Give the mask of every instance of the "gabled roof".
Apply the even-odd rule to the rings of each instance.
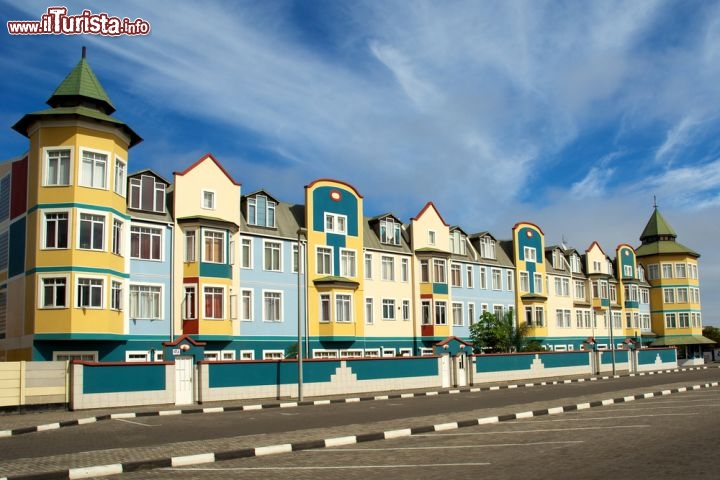
[[[396,221],[398,223],[402,225],[403,225],[403,223],[397,216],[392,213],[388,212],[386,212],[386,213],[372,217],[368,217],[367,220],[368,222],[373,223],[378,222],[378,221],[389,217]]]
[[[438,216],[444,225],[449,227],[449,225],[445,221],[437,208],[432,201],[431,201],[426,204],[418,214],[410,220],[417,221],[428,209],[432,208]]]
[[[244,199],[255,196],[260,195],[262,195],[275,202],[276,203],[280,203],[280,201],[275,197],[264,189],[260,189],[244,195],[242,195],[243,200]]]
[[[237,186],[241,186],[242,185],[233,179],[233,178],[222,165],[211,153],[207,153],[199,158],[199,159],[187,168],[181,172],[172,172],[178,176],[184,176],[206,160],[210,159],[233,184]]]
[[[363,247],[374,250],[384,250],[390,252],[411,254],[411,251],[407,237],[407,233],[401,226],[400,245],[382,243],[377,231],[373,226],[376,225],[379,220],[385,218],[392,218],[398,220],[393,214],[385,214],[384,215],[373,217],[365,217],[363,223]]]
[[[449,228],[450,232],[457,230],[464,234],[465,236],[469,238],[469,237],[466,231],[465,231],[459,226],[453,226]]]
[[[144,175],[150,175],[155,177],[160,180],[168,186],[172,184],[162,176],[150,168],[147,168],[128,174],[128,178],[136,177]]]

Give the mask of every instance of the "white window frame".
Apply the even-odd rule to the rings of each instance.
[[[450,266],[450,283],[452,287],[462,287],[462,266],[459,264],[451,261]]]
[[[353,295],[349,293],[344,293],[336,292],[334,296],[334,301],[333,303],[335,311],[335,319],[334,317],[336,323],[353,323],[354,319]],[[347,319],[340,320],[340,315],[339,314],[341,310],[339,307],[338,301],[342,301],[344,305],[346,299],[347,301],[349,318]]]
[[[363,358],[363,350],[361,349],[344,349],[339,351],[339,357],[342,358]]]
[[[464,310],[462,302],[453,302],[451,307],[452,311],[452,326],[464,326]],[[459,319],[458,316],[458,312],[459,314]]]
[[[150,356],[151,356],[149,351],[131,350],[125,351],[125,362],[130,363],[147,363],[151,362]]]
[[[409,281],[409,277],[410,263],[408,258],[401,258],[400,261],[400,281],[404,283],[406,283]]]
[[[514,274],[513,270],[506,270],[506,280],[507,284],[506,287],[507,291],[513,291],[514,289]]]
[[[412,348],[408,348],[406,347],[404,348],[399,348],[398,352],[399,356],[404,357],[408,357],[412,356]]]
[[[285,358],[285,352],[282,350],[273,349],[269,349],[267,350],[263,350],[262,352],[263,356],[263,360],[281,360]]]
[[[383,347],[381,350],[381,356],[384,357],[395,357],[396,355],[396,348],[387,347]]]
[[[80,152],[79,171],[78,186],[104,190],[108,190],[109,184],[111,152],[89,148],[81,147]],[[83,179],[83,166],[85,162],[85,152],[95,155],[102,155],[106,158],[104,159],[105,167],[105,172],[102,186],[98,186],[95,184],[96,176],[95,168],[97,167],[99,159],[95,158],[92,159],[92,177],[89,184],[84,181],[89,179]]]
[[[263,322],[270,323],[284,323],[284,293],[282,290],[278,290],[262,289],[262,314]],[[268,319],[268,312],[266,306],[266,294],[279,295],[279,297],[273,297],[273,299],[279,302],[278,308],[279,318],[277,319]]]
[[[184,231],[184,261],[187,263],[193,263],[197,261],[198,242],[197,241],[197,230],[193,229]]]
[[[212,189],[201,189],[200,196],[200,205],[202,209],[207,210],[216,210],[216,191]]]
[[[315,249],[316,271],[316,275],[333,275],[334,269],[334,251],[333,247],[325,245],[317,245]],[[324,268],[321,271],[320,267],[325,265],[325,262],[320,262],[320,255],[319,257],[321,251],[323,251],[323,260],[327,254],[329,261],[329,272],[326,272]]]
[[[198,294],[198,285],[193,283],[187,283],[183,285],[183,289],[182,312],[181,311],[182,320],[197,320],[198,318],[199,299]],[[192,312],[188,312],[188,290],[193,290],[193,301]],[[194,312],[194,315],[191,313]]]
[[[318,294],[319,316],[319,323],[331,323],[333,316],[333,304],[332,297],[331,293],[327,292],[322,292]],[[327,311],[323,308],[325,303],[327,306]],[[328,316],[324,316],[325,313]]]
[[[38,309],[65,309],[70,307],[69,300],[70,294],[72,290],[72,287],[69,274],[44,274],[38,276]],[[45,281],[50,279],[61,279],[65,280],[65,291],[64,306],[58,306],[56,300],[53,305],[45,306]]]
[[[87,275],[83,274],[76,277],[74,281],[74,300],[73,304],[76,308],[98,310],[105,308],[106,300],[106,292],[105,290],[106,278],[102,276]],[[80,280],[90,280],[95,282],[100,281],[100,285],[101,293],[100,298],[101,302],[99,306],[95,305],[80,305],[80,300],[79,296],[80,292]],[[90,295],[92,296],[92,290],[95,284],[91,285]]]
[[[492,290],[497,291],[502,291],[502,270],[498,268],[491,268],[491,280]]]
[[[41,240],[42,244],[42,249],[49,250],[65,250],[70,248],[72,243],[72,215],[70,211],[65,209],[42,209],[42,236]],[[64,247],[52,247],[48,246],[48,227],[47,229],[48,221],[47,214],[55,215],[58,214],[65,214],[67,218],[66,219],[67,224],[66,241],[67,245]],[[56,244],[57,242],[57,234],[58,230],[56,228]]]
[[[130,257],[135,260],[162,262],[164,261],[164,249],[165,232],[163,227],[154,224],[136,223],[132,223],[130,230]],[[150,236],[150,257],[146,258],[141,256],[142,248],[141,248],[143,236]],[[159,237],[159,258],[153,258],[152,251],[153,240],[155,237]],[[138,237],[138,255],[133,255],[132,249],[133,237],[137,235]]]
[[[226,310],[227,306],[226,295],[226,285],[204,284],[202,290],[202,310],[203,310],[201,318],[207,320],[224,320],[226,317]],[[209,293],[205,290],[209,288],[216,289],[220,289],[220,292],[222,300],[222,305],[221,309],[220,316],[207,316],[205,307],[206,305],[206,296]],[[211,292],[212,296],[219,292]]]
[[[122,219],[112,216],[111,227],[110,226],[111,231],[110,248],[112,253],[116,255],[123,256],[124,233],[124,229],[125,223]]]
[[[66,361],[75,360],[93,362],[98,362],[98,351],[53,351],[53,361]],[[64,356],[71,357],[79,357],[77,358],[63,359],[59,359],[59,357],[66,357]],[[92,357],[92,359],[85,359],[81,357]]]
[[[158,320],[163,318],[164,290],[164,284],[159,284],[151,283],[131,282],[128,287],[129,298],[128,303],[128,314],[129,318],[139,320]],[[149,293],[153,296],[157,296],[157,308],[158,306],[157,316],[145,316],[139,315],[139,311],[133,312],[133,305],[131,301],[133,294],[133,290],[137,288],[140,289],[152,289]],[[148,293],[138,289],[138,300],[135,306],[139,309],[140,303],[140,297],[142,293]]]
[[[405,321],[409,321],[411,317],[411,303],[409,299],[403,299],[401,304],[402,314],[402,320]]]
[[[74,163],[75,154],[74,147],[66,146],[57,146],[53,147],[43,147],[43,175],[42,177],[43,181],[42,185],[45,187],[57,187],[70,186],[74,184],[73,180],[74,174]],[[49,173],[49,156],[50,152],[58,152],[61,151],[68,151],[69,153],[67,172],[68,183],[50,182],[48,177]]]
[[[347,221],[347,216],[345,215],[328,212],[324,212],[324,231],[327,233],[331,233],[341,235],[346,235],[348,226]]]
[[[364,256],[364,278],[367,279],[372,279],[373,256],[372,253],[365,253]]]
[[[326,349],[313,349],[312,354],[314,359],[332,359],[339,358],[338,350]]]
[[[382,255],[381,258],[381,279],[384,281],[395,281],[395,266],[394,257],[390,255]],[[389,270],[385,269],[389,268]]]
[[[126,197],[127,173],[127,162],[121,158],[115,155],[114,171],[113,180],[114,178],[113,187],[114,192],[124,198]],[[121,177],[118,173],[122,173]]]
[[[250,322],[254,321],[254,290],[250,288],[241,288],[240,291],[240,321]],[[247,315],[246,317],[246,305],[247,307]]]
[[[227,263],[227,237],[227,232],[223,230],[212,229],[206,228],[202,228],[202,242],[201,246],[202,252],[202,260],[204,263],[225,264]],[[206,244],[209,234],[221,234],[222,244],[222,257],[220,261],[210,260],[206,257]]]
[[[239,355],[240,360],[247,361],[251,361],[255,360],[255,351],[253,350],[240,350]]]
[[[110,310],[121,311],[123,310],[124,296],[124,282],[116,279],[110,278]],[[117,306],[115,303],[117,299]]]
[[[77,215],[76,247],[78,250],[93,251],[107,251],[108,235],[107,236],[108,226],[108,214],[92,210],[78,210]],[[94,232],[93,226],[96,221],[94,218],[90,220],[91,224],[91,234],[90,247],[86,248],[81,247],[82,223],[82,215],[91,215],[95,217],[102,217],[103,221],[102,246],[101,248],[93,248]]]
[[[382,298],[382,320],[388,321],[392,321],[396,320],[396,303],[395,299],[389,298]]]
[[[363,354],[364,352],[364,358],[379,358],[380,356],[380,349],[378,348],[365,348]]]
[[[357,277],[357,253],[354,249],[340,248],[340,276],[346,277],[353,278]]]
[[[370,325],[374,324],[374,299],[370,297],[366,297],[364,305],[365,309],[364,316],[365,314],[365,324]]]
[[[423,347],[421,347],[420,350],[420,356],[433,356],[434,354],[433,348]]]
[[[474,288],[474,274],[472,265],[466,265],[465,272],[466,288],[470,289]]]
[[[436,245],[436,232],[433,230],[428,230],[428,244],[432,246]]]
[[[245,269],[253,269],[253,239],[249,237],[241,237],[241,263],[240,268]]]
[[[263,242],[263,271],[278,272],[282,272],[284,263],[283,254],[283,243],[276,240],[267,240],[266,238]],[[268,269],[268,257],[267,257],[269,250],[271,254],[271,264]],[[275,265],[275,253],[277,253],[277,265]]]
[[[524,257],[524,261],[527,262],[533,262],[533,263],[537,262],[537,252],[535,248],[534,247],[524,246],[523,249]]]

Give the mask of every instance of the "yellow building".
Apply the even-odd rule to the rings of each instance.
[[[30,140],[25,175],[27,200],[11,229],[11,240],[14,259],[7,272],[7,294],[12,299],[3,351],[6,360],[98,359],[98,351],[112,349],[112,342],[123,341],[128,333],[128,322],[122,306],[126,302],[129,265],[129,216],[126,209],[126,181],[129,149],[143,140],[121,121],[111,116],[115,108],[86,61],[84,48],[82,59],[56,89],[47,102],[51,108],[26,115],[12,127]],[[14,182],[24,181],[15,177]]]
[[[702,336],[702,326],[698,269],[699,254],[676,241],[677,235],[656,207],[640,237],[641,245],[636,251],[638,261],[645,269],[650,288],[650,298],[652,329],[659,337],[651,344],[655,346],[676,345],[698,345],[712,342]]]
[[[307,243],[307,290],[308,334],[311,340],[312,355],[317,358],[336,357],[340,350],[356,350],[360,347],[355,342],[365,336],[364,314],[364,262],[358,260],[363,251],[363,198],[353,186],[337,180],[319,179],[305,187],[305,219]]]
[[[548,336],[548,328],[546,317],[548,295],[547,290],[547,279],[546,262],[544,256],[544,233],[537,225],[527,222],[519,222],[512,228],[513,238],[513,252],[516,271],[516,301],[519,323],[524,322],[529,328],[527,335],[531,338],[541,339]]]
[[[240,334],[238,317],[239,265],[235,260],[238,248],[241,195],[241,187],[211,154],[207,154],[185,170],[174,174],[174,188],[172,192],[175,216],[174,254],[174,293],[175,305],[174,332],[194,335],[204,341],[229,341]]]

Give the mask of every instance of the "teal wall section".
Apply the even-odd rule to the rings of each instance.
[[[313,192],[313,221],[312,230],[320,232],[325,232],[325,220],[324,216],[325,212],[338,214],[347,216],[347,234],[351,236],[358,236],[358,229],[359,219],[357,214],[358,200],[355,194],[346,189],[337,187],[324,186],[316,188]],[[332,200],[330,194],[333,190],[341,193],[341,199],[337,201]]]
[[[507,355],[499,354],[497,355],[494,354],[490,355],[479,355],[475,356],[476,362],[476,373],[491,372],[496,372],[514,370],[525,370],[529,369],[535,357],[535,354],[529,354],[525,355],[519,354]]]
[[[244,362],[208,363],[209,381],[209,388],[262,386],[297,383],[297,363],[293,361],[248,361]],[[334,360],[332,361],[304,361],[303,366],[303,383],[329,382],[331,377],[340,365],[340,361]]]
[[[677,362],[676,354],[676,350],[672,348],[668,349],[642,349],[638,351],[639,357],[639,364],[642,365],[654,364],[659,354],[662,363]]]
[[[541,360],[546,368],[559,368],[564,367],[585,366],[590,364],[589,352],[566,352],[564,353],[541,354]]]
[[[615,363],[626,363],[628,360],[628,351],[624,350],[615,350]],[[612,364],[612,352],[608,350],[608,351],[600,351],[601,364],[606,365]]]
[[[442,294],[447,295],[448,293],[448,284],[434,283],[433,284],[433,293],[436,294]]]
[[[357,380],[372,380],[394,378],[402,378],[428,376],[433,376],[438,375],[438,359],[434,357],[422,357],[418,358],[399,358],[377,359],[363,359],[347,360],[347,364],[357,376]]]
[[[9,225],[9,249],[10,253],[8,261],[8,278],[24,273],[25,269],[26,235],[26,217],[22,217]]]
[[[143,391],[166,390],[166,364],[127,364],[125,365],[83,365],[83,383],[82,388],[84,394]]]

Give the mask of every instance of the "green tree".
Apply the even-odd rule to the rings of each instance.
[[[470,337],[473,343],[473,349],[475,353],[492,352],[496,351],[498,341],[495,332],[495,328],[496,318],[494,314],[486,311],[480,317],[477,322],[473,323],[470,327]]]
[[[489,353],[504,352],[508,353],[515,352],[524,351],[528,345],[527,336],[528,327],[524,324],[519,326],[516,325],[515,316],[513,311],[507,311],[502,317],[498,318],[495,314],[488,312],[484,312],[480,319],[470,327],[470,335],[475,353],[479,353],[484,352]]]
[[[720,345],[720,328],[712,326],[705,326],[702,331],[703,336],[716,342]]]
[[[289,359],[292,358],[297,358],[298,354],[298,346],[297,342],[295,342],[287,347],[285,354],[285,358]]]

